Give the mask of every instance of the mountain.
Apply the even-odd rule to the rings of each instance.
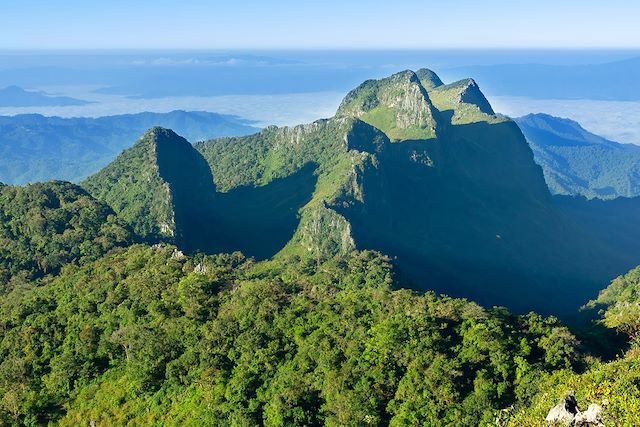
[[[40,91],[28,91],[16,86],[8,86],[0,90],[0,107],[29,107],[52,106],[75,106],[88,104],[89,102],[68,97],[52,96]]]
[[[193,172],[184,182],[181,177],[177,182],[162,172],[160,151],[155,156],[153,146],[139,144],[83,184],[92,195],[112,206],[140,234],[173,241],[188,252],[201,250],[210,253],[238,250],[260,259],[309,259],[319,263],[338,254],[346,255],[355,249],[374,249],[392,256],[408,287],[464,296],[489,305],[505,305],[517,311],[537,310],[559,314],[570,312],[594,295],[609,278],[631,266],[637,254],[573,221],[549,194],[541,168],[535,164],[531,150],[515,122],[495,114],[476,83],[468,78],[445,86],[431,70],[405,71],[380,80],[370,80],[347,94],[334,118],[294,127],[271,127],[251,136],[225,138],[196,143],[197,152],[169,131],[156,130],[168,136],[167,143],[173,143],[183,154],[167,157],[166,164]],[[178,211],[190,212],[189,221],[180,221]],[[197,202],[179,194],[198,193]]]
[[[566,195],[580,195],[590,198],[598,198],[635,197],[640,195],[640,146],[616,143],[589,132],[580,126],[577,122],[544,114],[532,114],[515,119],[532,148],[535,160],[543,168],[545,179],[552,193]]]
[[[177,222],[200,206],[205,205],[208,199],[202,199],[211,195],[213,191],[213,181],[207,164],[186,139],[180,137],[173,132],[162,128],[153,128],[144,134],[134,146],[126,150],[113,162],[98,173],[85,180],[82,184],[91,194],[113,207],[121,218],[129,223],[136,234],[147,240],[154,241],[171,238],[182,244],[182,229],[177,226]]]
[[[172,128],[193,142],[218,136],[239,135],[249,134],[258,131],[246,122],[235,117],[203,112],[172,111],[168,113],[144,113],[94,118],[70,118],[50,117],[34,114],[10,116],[0,116],[0,181],[10,184],[17,184],[54,179],[66,180],[76,182],[97,171],[106,165],[148,129],[157,125]]]

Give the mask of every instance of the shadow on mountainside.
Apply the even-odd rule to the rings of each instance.
[[[574,311],[597,293],[622,266],[618,256],[555,209],[538,166],[533,163],[529,148],[517,140],[519,130],[513,122],[490,124],[483,122],[450,127],[438,140],[412,141],[388,145],[380,155],[379,167],[368,170],[363,179],[365,202],[341,211],[351,222],[355,239],[360,248],[375,249],[395,257],[397,265],[411,287],[422,290],[433,290],[453,296],[466,297],[485,305],[504,305],[515,311],[524,312],[534,309],[547,313],[561,314]]]
[[[247,186],[237,188],[225,193],[217,192],[209,165],[196,149],[185,150],[175,144],[158,144],[158,163],[160,175],[171,186],[176,225],[176,241],[183,251],[212,253],[241,251],[246,255],[261,259],[269,258],[282,249],[291,238],[298,223],[298,210],[310,200],[315,187],[315,165],[309,164],[290,176],[274,180],[266,185],[257,187]]]

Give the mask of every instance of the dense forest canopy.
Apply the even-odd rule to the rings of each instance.
[[[575,365],[579,355],[573,335],[556,320],[535,315],[513,316],[503,309],[485,309],[468,301],[392,289],[394,274],[387,258],[372,252],[358,252],[317,265],[294,260],[256,264],[238,254],[185,258],[174,246],[137,246],[116,250],[89,265],[65,267],[58,277],[16,287],[0,299],[1,338],[0,391],[4,421],[32,424],[54,421],[74,426],[92,420],[99,425],[118,424],[301,425],[401,425],[414,424],[474,426],[492,420],[494,410],[529,399],[540,374]]]
[[[126,226],[118,220],[109,206],[94,199],[78,186],[63,182],[51,182],[34,184],[24,187],[0,185],[0,292],[8,281],[14,276],[31,278],[57,272],[62,265],[72,262],[83,262],[96,259],[113,247],[130,243],[132,238]]]

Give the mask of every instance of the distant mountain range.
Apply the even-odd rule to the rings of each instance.
[[[54,106],[71,106],[84,105],[90,102],[69,97],[57,96],[52,96],[40,91],[28,91],[16,86],[9,86],[0,90],[0,107],[31,107]]]
[[[587,131],[577,122],[544,114],[532,114],[515,119],[534,152],[535,161],[543,168],[545,179],[552,193],[566,195],[580,195],[590,198],[600,198],[607,199],[619,197],[634,197],[640,195],[640,145],[622,144],[603,138]]]
[[[17,184],[54,179],[77,181],[97,171],[106,165],[148,129],[153,126],[159,125],[175,129],[192,142],[214,137],[236,135],[245,135],[259,131],[246,121],[232,116],[203,112],[174,111],[167,113],[145,113],[111,116],[96,118],[71,118],[47,117],[36,114],[9,116],[0,116],[0,181],[9,184]]]

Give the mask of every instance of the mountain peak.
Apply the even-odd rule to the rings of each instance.
[[[172,156],[176,155],[181,152],[194,150],[192,144],[184,138],[176,133],[172,130],[158,126],[154,126],[145,132],[135,145],[141,145],[149,147],[155,154],[154,162],[159,162],[163,160],[167,162],[172,162]]]
[[[181,237],[180,223],[185,214],[176,210],[175,201],[187,192],[212,192],[213,180],[207,164],[201,156],[188,141],[171,130],[160,127],[153,127],[147,131],[132,147],[124,151],[109,165],[83,182],[83,187],[96,198],[109,204],[123,219],[129,223],[137,234],[151,240],[163,240],[170,239],[180,241]]]
[[[452,111],[451,120],[453,124],[461,124],[485,121],[493,122],[498,121],[504,121],[504,119],[497,117],[490,104],[480,89],[477,83],[471,77],[448,84],[436,87],[429,91],[429,95],[433,103],[441,112],[446,111]]]
[[[162,139],[169,139],[173,140],[174,139],[179,140],[183,138],[170,129],[159,126],[154,126],[148,130],[144,133],[141,139],[150,138],[157,140]]]
[[[429,69],[425,68],[421,68],[415,73],[419,79],[424,88],[428,90],[431,90],[440,86],[443,86],[444,84],[437,74],[433,71]]]
[[[27,92],[26,90],[18,86],[14,85],[10,85],[2,89],[0,89],[0,91],[7,93],[13,93],[11,94],[19,93],[23,93]]]
[[[491,115],[495,114],[491,106],[474,79],[470,78],[462,81],[463,85],[459,97],[459,102],[475,105],[479,108],[481,112]]]
[[[381,130],[392,140],[400,141],[405,140],[422,140],[436,137],[437,122],[435,117],[437,113],[426,90],[422,85],[418,76],[412,70],[406,70],[379,80],[368,80],[347,94],[336,113],[336,117],[356,117],[369,124]]]

